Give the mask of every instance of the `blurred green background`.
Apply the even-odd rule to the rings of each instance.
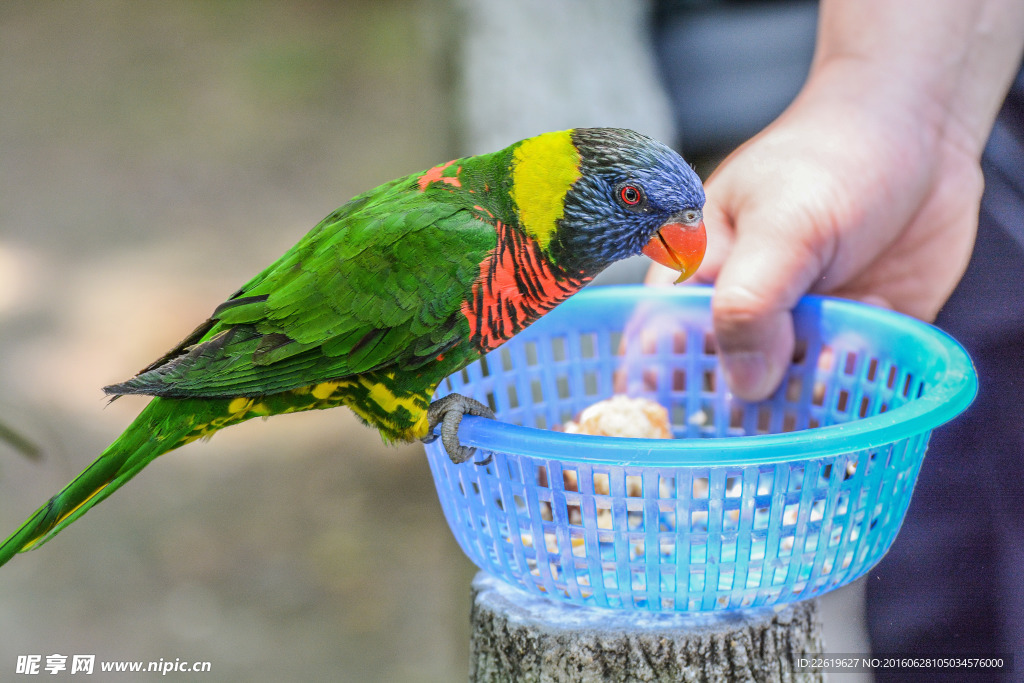
[[[90,3],[12,2],[0,3],[0,417],[43,446],[44,457],[32,462],[0,443],[0,524],[3,536],[85,466],[129,423],[145,401],[127,397],[108,406],[99,387],[125,378],[181,339],[237,286],[285,251],[322,217],[362,190],[452,157],[453,130],[446,42],[448,4],[408,0],[325,2],[140,2],[104,0]],[[447,532],[421,447],[386,447],[344,409],[252,421],[162,458],[44,549],[18,557],[0,572],[0,680],[13,678],[17,655],[95,654],[98,660],[208,660],[213,672],[201,675],[168,674],[180,680],[464,681],[467,668],[470,565]]]

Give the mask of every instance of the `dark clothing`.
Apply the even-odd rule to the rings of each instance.
[[[890,553],[871,574],[867,588],[867,618],[875,653],[951,655],[1015,654],[1015,672],[1002,675],[980,671],[928,669],[917,674],[907,669],[875,672],[877,683],[919,681],[1024,681],[1024,71],[1018,77],[998,119],[983,160],[986,187],[981,206],[978,239],[967,272],[936,321],[967,348],[978,370],[980,386],[977,400],[963,416],[934,432],[906,518]]]

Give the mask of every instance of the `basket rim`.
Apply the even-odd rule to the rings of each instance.
[[[870,319],[872,323],[885,325],[902,334],[914,336],[926,346],[928,352],[942,356],[946,369],[940,381],[923,395],[887,412],[834,425],[782,433],[735,436],[667,439],[644,439],[573,434],[513,424],[469,415],[463,417],[458,438],[465,445],[488,450],[586,464],[665,467],[684,466],[738,466],[785,463],[876,448],[929,431],[955,417],[969,406],[978,391],[977,375],[969,355],[959,343],[942,330],[904,314],[850,300],[818,295],[805,295],[795,308],[820,308],[823,314],[838,314]],[[674,288],[631,285],[589,287],[559,306],[592,305],[591,299],[642,300],[710,301],[712,286],[690,285]]]

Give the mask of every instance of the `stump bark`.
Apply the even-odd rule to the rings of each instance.
[[[816,601],[736,612],[704,614],[668,614],[616,611],[558,603],[520,590],[480,572],[472,584],[470,683],[558,683],[604,681],[768,683],[825,681],[825,674],[800,671],[799,658],[822,654],[823,645]]]

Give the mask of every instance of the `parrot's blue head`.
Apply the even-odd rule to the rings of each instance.
[[[663,144],[630,130],[609,128],[573,129],[569,134],[573,145],[580,155],[579,176],[564,195],[563,212],[549,246],[552,258],[563,267],[592,275],[618,260],[641,253],[682,273],[680,280],[693,274],[702,260],[706,244],[702,213],[705,197],[700,179],[680,155]]]

